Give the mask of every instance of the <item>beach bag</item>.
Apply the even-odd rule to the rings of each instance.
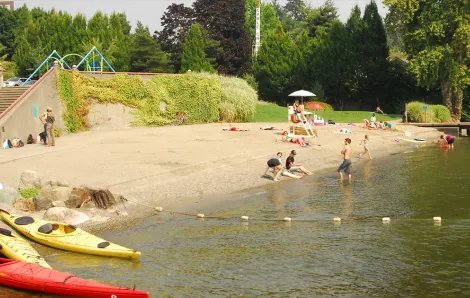
[[[34,138],[33,140],[32,134],[29,134],[28,138],[27,139],[27,144],[33,144],[34,142]]]
[[[2,147],[4,149],[8,149],[12,148],[12,146],[11,142],[7,139],[6,139],[3,144]]]
[[[335,124],[335,121],[331,120],[328,120],[328,124]]]

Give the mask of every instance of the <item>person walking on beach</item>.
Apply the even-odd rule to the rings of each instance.
[[[46,120],[46,133],[48,136],[49,141],[46,146],[50,147],[51,146],[55,146],[54,126],[55,118],[52,114],[52,110],[53,109],[49,108],[48,109]]]
[[[449,148],[454,149],[454,147],[455,137],[451,135],[442,134],[440,138],[442,139],[448,144]]]
[[[300,170],[301,171],[305,174],[308,175],[312,175],[312,172],[309,171],[302,166],[302,164],[298,164],[296,163],[295,162],[294,156],[296,155],[296,150],[292,150],[289,156],[286,160],[286,169],[291,172],[294,171]]]
[[[52,110],[49,106],[46,111],[38,117],[43,125],[44,129],[44,135],[43,142],[44,140],[44,145],[47,145],[47,126],[46,119],[49,111],[50,113]]]
[[[351,161],[352,149],[350,145],[351,143],[351,139],[346,137],[343,149],[341,150],[341,154],[343,154],[344,159],[342,163],[339,167],[337,171],[339,174],[341,182],[343,180],[343,176],[342,171],[348,176],[349,181],[353,180],[352,179],[351,172]]]
[[[361,158],[363,154],[368,153],[370,159],[372,159],[369,147],[368,148],[369,143],[369,139],[367,133],[362,141],[361,139],[360,146],[363,142],[364,146],[364,152],[360,153],[360,158]]]

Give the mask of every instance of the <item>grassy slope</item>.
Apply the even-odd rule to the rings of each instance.
[[[283,107],[273,104],[258,104],[257,107],[255,116],[249,118],[249,122],[287,122],[287,107]],[[317,111],[316,114],[323,118],[326,121],[333,120],[337,123],[361,123],[365,119],[370,119],[372,114],[371,112],[363,111]],[[384,115],[376,114],[377,121],[397,120],[401,119],[401,115]]]

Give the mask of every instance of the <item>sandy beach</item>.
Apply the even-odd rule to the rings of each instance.
[[[229,124],[227,123],[151,128],[134,128],[115,130],[98,130],[65,136],[58,139],[56,147],[45,147],[41,145],[28,145],[22,148],[0,151],[1,182],[6,186],[17,187],[19,178],[24,169],[39,172],[44,180],[55,179],[74,187],[85,185],[98,188],[109,188],[113,193],[123,195],[130,203],[126,209],[131,217],[143,217],[154,212],[153,206],[182,206],[210,198],[217,200],[217,196],[272,183],[283,183],[291,179],[283,176],[280,182],[275,182],[261,176],[266,168],[266,161],[278,151],[283,152],[283,162],[293,148],[297,151],[296,162],[301,163],[314,174],[326,169],[336,170],[342,159],[340,153],[345,137],[352,138],[353,158],[353,181],[355,168],[364,161],[358,158],[363,149],[359,142],[365,134],[369,134],[371,152],[375,162],[379,162],[381,157],[412,149],[416,151],[416,143],[394,140],[399,137],[410,139],[417,137],[426,139],[428,147],[431,140],[437,139],[440,134],[437,130],[396,123],[393,127],[398,127],[400,132],[377,130],[368,130],[362,127],[338,124],[318,127],[319,137],[310,139],[311,146],[305,147],[281,141],[281,131],[260,130],[260,127],[271,126],[286,129],[286,123],[243,123],[236,126],[250,131],[242,132],[223,131]],[[341,128],[351,130],[350,134],[339,133]],[[404,131],[411,133],[411,137],[404,137]]]

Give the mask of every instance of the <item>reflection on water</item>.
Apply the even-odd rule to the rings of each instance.
[[[119,285],[132,286],[151,291],[153,297],[309,297],[318,295],[331,296],[416,297],[464,297],[470,295],[470,242],[468,228],[470,221],[469,178],[470,151],[468,142],[460,141],[453,152],[431,147],[381,160],[363,160],[363,166],[354,167],[353,181],[340,184],[335,172],[322,176],[274,184],[261,190],[253,190],[251,196],[241,193],[219,210],[200,210],[207,214],[236,217],[243,215],[258,218],[281,218],[288,216],[294,219],[293,223],[231,220],[198,220],[182,216],[159,215],[128,231],[103,234],[104,238],[141,250],[143,254],[140,264],[129,261],[70,254],[47,257],[50,264],[83,277]],[[442,225],[433,224],[433,216],[442,216]],[[383,224],[380,219],[385,216],[393,218],[390,224]],[[340,217],[345,220],[338,225],[332,222],[333,217]],[[376,220],[372,221],[348,221],[348,219]],[[312,220],[308,222],[299,222],[294,220]]]

